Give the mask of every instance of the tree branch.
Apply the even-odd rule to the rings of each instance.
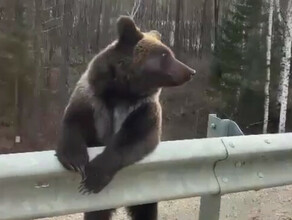
[[[134,19],[134,18],[137,13],[139,9],[141,4],[141,0],[135,0],[134,5],[131,12],[130,16]]]

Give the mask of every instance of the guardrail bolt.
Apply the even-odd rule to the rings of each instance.
[[[242,165],[243,164],[239,161],[240,162],[236,162],[235,166],[237,167],[241,167]]]
[[[230,141],[229,145],[231,148],[235,148],[235,145],[231,142]]]
[[[262,172],[258,172],[257,174],[259,178],[264,178],[264,174]]]
[[[216,129],[216,124],[215,123],[211,123],[211,127],[212,129]]]
[[[224,177],[222,179],[223,182],[227,183],[229,181],[228,178]]]
[[[269,144],[271,143],[270,140],[267,139],[263,141],[266,143]]]
[[[43,182],[40,182],[36,183],[34,187],[38,189],[42,188],[46,188],[50,186],[50,184],[48,183]]]

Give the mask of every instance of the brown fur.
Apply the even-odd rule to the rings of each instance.
[[[59,143],[56,155],[65,168],[79,172],[84,178],[80,185],[81,192],[98,193],[114,178],[115,174],[125,167],[137,162],[153,151],[160,142],[161,128],[161,107],[159,101],[160,92],[162,87],[181,85],[189,80],[194,71],[176,59],[172,51],[161,42],[161,36],[157,31],[141,32],[130,17],[121,16],[117,21],[118,39],[108,46],[93,58],[85,72],[80,78],[64,112]],[[146,220],[153,220],[157,218],[156,204],[140,206],[131,209],[133,219]],[[99,145],[106,146],[104,152],[90,161],[85,148]],[[109,219],[109,211],[95,212],[85,215],[85,219]],[[146,210],[152,215],[141,217]]]

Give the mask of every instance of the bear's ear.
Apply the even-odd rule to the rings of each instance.
[[[161,41],[161,35],[158,31],[154,30],[151,30],[150,32],[149,30],[149,34],[158,40]]]
[[[118,29],[119,40],[124,42],[131,43],[136,43],[141,39],[143,38],[143,34],[140,31],[136,26],[135,23],[131,17],[127,16],[120,16],[117,21],[117,31]]]

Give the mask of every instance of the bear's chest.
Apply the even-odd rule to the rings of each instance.
[[[113,126],[114,134],[118,132],[122,126],[122,125],[126,119],[131,113],[134,110],[132,106],[124,105],[119,105],[115,107],[113,113]]]

